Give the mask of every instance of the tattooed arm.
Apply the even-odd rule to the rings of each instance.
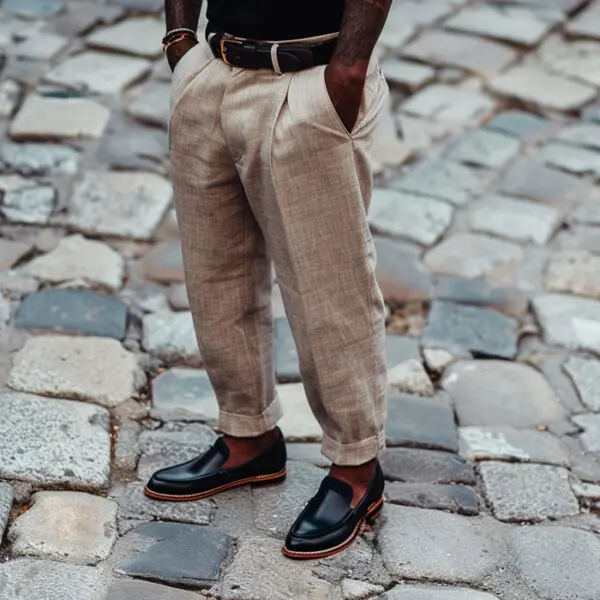
[[[339,37],[333,56],[325,71],[325,79],[331,99],[342,120],[349,131],[353,128],[359,112],[369,61],[388,15],[392,0],[345,0],[344,14]]]
[[[167,31],[178,28],[188,28],[196,31],[198,24],[201,10],[202,0],[165,0],[166,26]],[[167,54],[168,61],[172,69],[186,52],[197,43],[192,40],[184,40],[169,47]]]

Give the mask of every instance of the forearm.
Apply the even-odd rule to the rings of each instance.
[[[198,26],[201,8],[202,0],[165,0],[166,28],[167,32],[181,28],[191,29],[195,32]],[[168,62],[172,69],[182,57],[191,47],[197,43],[194,38],[190,38],[171,45],[167,51]]]
[[[198,26],[202,2],[202,0],[165,0],[166,28],[168,31],[178,28],[186,28],[196,30]]]
[[[334,66],[354,70],[358,73],[366,72],[369,61],[388,15],[392,0],[345,0],[344,14],[339,37],[331,62]]]

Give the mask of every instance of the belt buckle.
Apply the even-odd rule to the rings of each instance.
[[[220,51],[222,60],[228,65],[232,66],[230,62],[227,60],[226,51],[226,44],[229,43],[239,45],[243,45],[243,41],[228,37],[223,36],[220,41]]]

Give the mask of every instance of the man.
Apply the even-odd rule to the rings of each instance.
[[[362,529],[377,517],[382,507],[383,478],[377,456],[383,446],[386,409],[386,374],[383,300],[375,278],[375,254],[365,215],[373,188],[368,151],[376,121],[389,89],[372,54],[392,0],[309,0],[285,2],[278,0],[208,0],[206,42],[195,37],[202,0],[166,0],[167,34],[163,40],[170,65],[174,70],[170,140],[175,200],[182,240],[188,292],[201,354],[220,406],[219,427],[223,434],[208,452],[192,461],[156,472],[148,483],[146,494],[160,500],[195,500],[244,484],[274,484],[285,479],[285,442],[276,424],[281,415],[273,368],[271,294],[273,263],[299,354],[301,374],[311,408],[323,429],[323,453],[334,463],[319,490],[295,522],[282,549],[286,556],[297,559],[326,557],[348,547]]]

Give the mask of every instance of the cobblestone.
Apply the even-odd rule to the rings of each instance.
[[[373,195],[372,203],[369,217],[369,223],[376,232],[406,239],[424,245],[431,245],[436,242],[450,224],[452,213],[451,207],[447,204],[438,200],[387,189],[375,189]]]
[[[472,488],[458,485],[438,485],[409,483],[387,482],[385,490],[386,495],[390,503],[427,509],[437,509],[472,516],[479,514],[479,510],[477,497]]]
[[[147,239],[152,236],[171,200],[172,192],[170,184],[160,176],[150,173],[113,173],[89,172],[81,183],[77,185],[71,198],[71,213],[70,224],[81,231],[93,234],[100,234]]]
[[[504,521],[538,521],[549,518],[557,518],[579,513],[579,505],[569,485],[568,471],[560,467],[544,465],[512,464],[491,461],[481,464],[480,468],[488,499],[497,518]]]
[[[146,549],[120,561],[115,568],[116,573],[172,584],[196,588],[205,588],[218,579],[222,562],[226,558],[232,539],[228,536],[215,528],[175,523],[164,523],[156,522],[142,525],[129,532],[124,539],[134,536],[144,538],[150,544]],[[165,556],[169,556],[170,560],[165,560]]]
[[[431,308],[427,326],[421,338],[422,344],[427,347],[442,348],[452,351],[466,352],[488,357],[498,357],[512,359],[516,354],[516,321],[496,311],[461,305],[444,301],[436,301]]]
[[[513,158],[517,155],[520,147],[519,141],[514,138],[486,129],[476,129],[462,136],[458,141],[449,148],[445,155],[450,160],[480,167],[486,167],[492,169],[499,169],[503,167]]]
[[[93,491],[104,488],[108,482],[110,458],[110,442],[108,432],[108,414],[104,408],[65,400],[50,399],[22,393],[9,392],[0,394],[3,418],[0,424],[0,477],[23,480],[46,485],[71,485]],[[54,460],[48,461],[47,456],[52,456]]]
[[[12,555],[17,556],[37,557],[85,565],[94,565],[107,558],[116,539],[116,522],[117,504],[110,500],[78,492],[39,492],[33,496],[33,505],[30,510],[16,519],[9,532],[9,539],[12,543]]]
[[[123,348],[116,340],[95,337],[83,338],[72,338],[61,336],[43,336],[30,339],[22,350],[15,356],[14,365],[9,376],[8,385],[15,390],[35,393],[50,396],[90,401],[109,407],[113,407],[128,399],[145,381],[145,377],[139,369],[135,356]]]
[[[0,600],[45,600],[50,597],[56,597],[65,600],[101,600],[106,589],[106,582],[100,570],[91,567],[62,564],[58,562],[26,558],[8,562],[0,565]]]
[[[567,449],[558,439],[548,432],[535,430],[519,429],[508,427],[487,428],[483,427],[459,427],[461,453],[470,460],[500,460],[544,463],[562,466],[568,466],[569,460]]]
[[[532,10],[526,7],[502,7],[491,5],[475,5],[464,9],[449,19],[444,24],[446,28],[485,36],[528,46],[533,46],[539,43],[549,32],[556,25],[562,21],[562,16],[557,15],[555,11]]]
[[[478,360],[480,361],[462,361],[448,367],[441,383],[443,388],[448,391],[455,405],[459,424],[465,426],[502,427],[523,427],[545,425],[566,419],[566,413],[560,405],[553,389],[539,372],[526,365],[501,361]],[[481,402],[481,397],[485,397],[485,402]]]
[[[404,48],[403,55],[410,58],[440,66],[450,66],[470,70],[484,75],[488,75],[503,70],[516,60],[517,56],[515,52],[506,46],[491,41],[455,33],[431,30],[424,33],[414,41]]]
[[[600,576],[594,566],[600,558],[600,540],[591,533],[563,527],[538,527],[513,528],[509,537],[518,568],[525,580],[543,600],[553,600],[557,598],[576,598],[580,600],[594,600],[595,591],[600,583]]]
[[[600,331],[597,324],[600,319],[600,302],[591,299],[579,298],[574,296],[559,294],[543,294],[534,298],[532,304],[541,325],[545,341],[550,344],[555,344],[575,350],[579,349],[600,350]]]
[[[407,507],[389,506],[387,510],[388,518],[380,531],[378,539],[384,561],[388,569],[395,577],[416,580],[474,584],[481,583],[485,577],[493,571],[500,557],[500,552],[486,528],[483,522],[472,520],[459,516],[440,512]],[[460,544],[456,545],[456,540],[460,540]]]
[[[529,102],[537,104],[545,108],[566,111],[577,110],[594,98],[595,92],[592,88],[559,75],[549,73],[537,66],[517,66],[489,80],[489,87],[496,93],[515,98],[524,102]]]
[[[548,242],[558,227],[561,221],[561,215],[559,211],[551,207],[528,201],[499,196],[493,196],[473,205],[469,215],[470,226],[474,231],[491,234],[524,243],[531,242],[538,244],[544,244]]]
[[[445,452],[418,449],[390,448],[381,457],[382,466],[386,479],[411,483],[421,483],[442,484],[461,483],[474,486],[476,479],[472,465],[460,456]]]
[[[34,259],[25,267],[24,272],[34,276],[47,283],[60,284],[74,280],[83,280],[88,283],[103,286],[113,291],[120,288],[124,273],[124,262],[121,256],[107,245],[103,243],[86,239],[80,235],[74,235],[61,239],[57,247],[47,254]]]
[[[89,291],[64,289],[47,289],[27,296],[20,306],[15,319],[15,325],[20,328],[37,331],[55,331],[68,332],[103,337],[109,337],[119,340],[123,340],[126,333],[127,315],[127,308],[125,304],[116,298]]]
[[[26,101],[17,115],[12,122],[10,130],[11,137],[16,140],[28,140],[52,138],[60,139],[95,138],[101,137],[108,122],[110,115],[109,109],[92,100],[75,98],[54,98],[35,96],[31,96]]]
[[[454,275],[469,278],[476,278],[487,274],[497,267],[519,263],[524,258],[523,250],[518,246],[509,242],[478,234],[460,233],[445,239],[425,255],[424,264],[434,272],[450,275]]]
[[[474,169],[460,164],[438,159],[430,159],[420,163],[410,171],[407,175],[392,182],[392,186],[400,190],[446,201],[455,206],[462,206],[467,204],[483,191],[491,182],[493,178],[493,173],[482,169]]]

